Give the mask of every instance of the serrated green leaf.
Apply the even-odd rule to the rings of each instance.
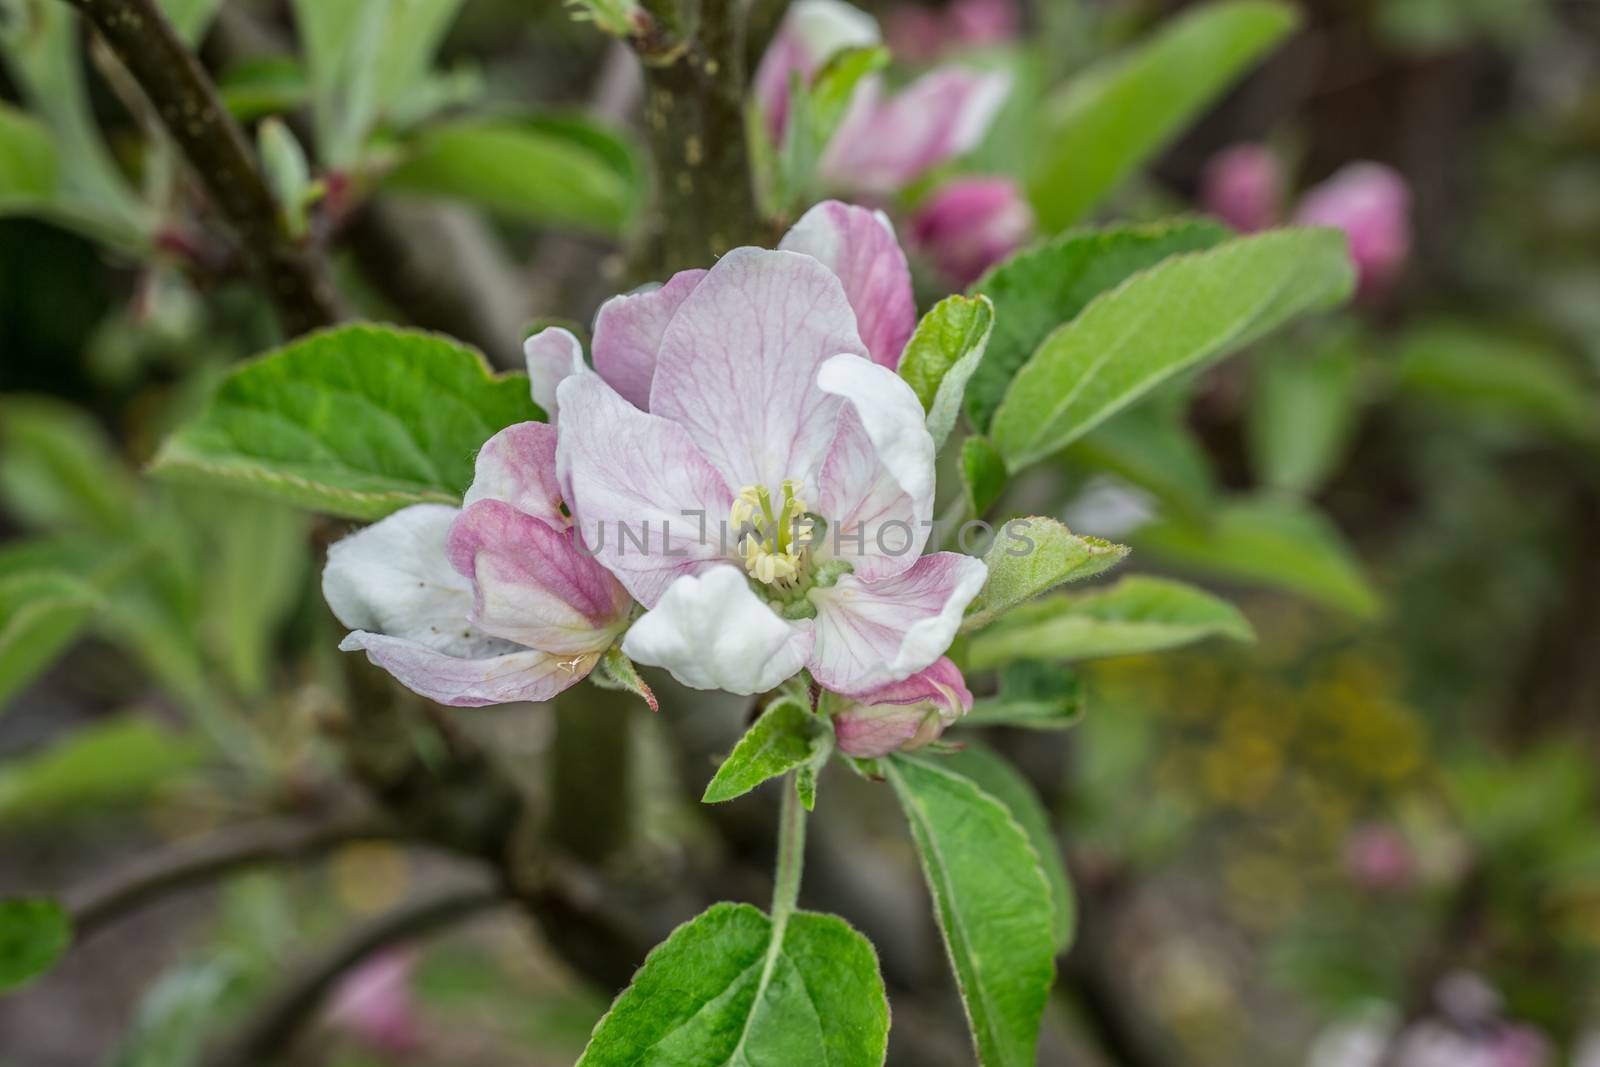
[[[994,323],[994,306],[982,295],[972,298],[955,295],[942,300],[922,318],[904,350],[898,372],[912,386],[927,413],[927,425],[937,448],[945,443],[959,416],[967,384],[982,362]]]
[[[425,502],[457,503],[472,479],[474,454],[492,434],[513,423],[542,418],[523,375],[492,376],[480,355],[436,334],[357,324],[311,335],[239,367],[225,380],[204,411],[166,441],[152,465],[157,475],[180,480],[234,487],[336,515],[374,520],[409,504]]]
[[[984,437],[975,435],[963,441],[961,453],[963,490],[967,505],[967,514],[973,518],[980,518],[999,498],[1007,485],[1008,475],[1003,458]]]
[[[1001,676],[1000,691],[997,696],[978,700],[959,723],[964,726],[982,726],[997,725],[1046,730],[1064,730],[1078,723],[1083,715],[1083,684],[1074,672],[1058,664],[1019,660],[1005,666]]]
[[[0,764],[0,823],[43,822],[78,815],[120,808],[143,799],[154,790],[204,763],[207,747],[194,738],[178,735],[135,713],[125,713],[78,728],[44,749]]]
[[[1013,377],[1054,329],[1076,317],[1094,298],[1174,254],[1204,250],[1226,241],[1232,234],[1224,225],[1208,219],[1179,219],[1160,223],[1074,231],[1024,250],[992,269],[969,290],[989,296],[995,307],[996,320],[986,355],[967,388],[967,410],[975,425],[986,430]]]
[[[1304,353],[1296,351],[1270,351],[1260,366],[1250,406],[1247,427],[1253,466],[1264,485],[1302,495],[1314,492],[1335,468],[1352,436],[1358,414],[1360,371],[1359,355],[1348,339],[1341,338]]]
[[[1051,887],[1029,837],[1005,806],[966,778],[933,762],[899,755],[882,763],[905,813],[913,835],[966,1011],[981,1067],[1034,1067],[1041,1019],[1055,975]]]
[[[101,604],[100,595],[88,584],[65,572],[31,571],[0,578],[0,712],[13,695],[47,667],[81,633]]]
[[[13,898],[0,900],[0,990],[14,988],[32,980],[54,965],[67,949],[71,940],[71,920],[63,908],[52,900]]]
[[[620,646],[614,645],[599,660],[596,671],[590,676],[591,681],[604,688],[631,693],[643,700],[652,712],[659,711],[659,704],[652,690],[640,675],[636,666],[621,650]]]
[[[1036,516],[1011,520],[1003,525],[985,556],[988,578],[962,624],[962,631],[979,630],[1026,601],[1061,584],[1099,575],[1125,558],[1129,548],[1098,538],[1075,535],[1058,520]]]
[[[1167,22],[1149,39],[1127,53],[1101,62],[1080,74],[1047,101],[1038,140],[1041,149],[1029,170],[1028,189],[1043,230],[1054,233],[1076,222],[1221,96],[1222,92],[1294,29],[1300,19],[1287,4],[1239,0],[1198,6]]]
[[[632,149],[619,136],[593,124],[575,118],[531,117],[524,119],[463,119],[437,124],[422,134],[412,154],[382,180],[385,189],[463,200],[511,218],[560,225],[606,234],[621,234],[636,216],[643,198],[642,176]]]
[[[1011,764],[986,745],[968,739],[962,749],[939,758],[938,766],[956,771],[1005,806],[1027,835],[1039,859],[1041,868],[1050,883],[1055,950],[1059,953],[1071,944],[1076,924],[1075,898],[1058,840],[1051,826],[1050,818],[1034,789]]]
[[[702,799],[706,803],[720,803],[745,794],[763,782],[815,761],[831,749],[831,734],[826,723],[796,700],[781,696],[771,704],[745,733],[708,785]]]
[[[967,648],[967,664],[974,669],[994,668],[1020,660],[1079,660],[1163,651],[1216,635],[1248,642],[1255,636],[1248,621],[1233,604],[1184,583],[1147,576],[1129,576],[1106,588],[1073,595],[1064,594],[1038,601],[1019,609],[993,627],[973,636]]]
[[[55,193],[60,175],[60,162],[54,142],[48,129],[21,110],[0,102],[0,216],[17,212],[35,210],[50,201]]]
[[[1014,472],[1069,444],[1176,374],[1206,365],[1247,344],[1298,314],[1333,306],[1349,296],[1355,279],[1343,234],[1330,230],[1290,229],[1240,238],[1208,251],[1175,256],[1097,298],[1079,316],[1050,335],[1013,380],[995,416],[989,436]]]
[[[780,945],[774,945],[772,920],[748,904],[718,904],[679,928],[649,955],[629,986],[599,1023],[577,1067],[766,1067],[881,1067],[887,1051],[888,1008],[874,950],[864,938],[838,917],[801,911],[788,916]]]
[[[1228,579],[1273,586],[1362,618],[1373,618],[1382,612],[1382,601],[1344,537],[1326,516],[1308,505],[1290,499],[1264,498],[1238,500],[1217,510],[1207,525],[1192,525],[1173,520],[1160,521],[1141,528],[1132,538],[1138,551],[1190,570]]]

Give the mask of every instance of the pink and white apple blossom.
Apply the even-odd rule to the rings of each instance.
[[[1014,180],[1002,177],[958,178],[933,193],[916,209],[911,222],[911,244],[950,285],[963,290],[987,271],[1025,245],[1035,233],[1035,219],[1031,208]]]
[[[762,693],[806,668],[825,689],[852,695],[867,694],[929,671],[949,690],[941,658],[987,574],[982,561],[956,553],[923,554],[932,520],[935,448],[914,391],[893,372],[916,321],[909,269],[884,215],[830,201],[810,210],[775,250],[736,248],[708,270],[680,273],[659,289],[613,298],[596,317],[592,369],[567,373],[555,392],[561,422],[556,460],[565,497],[588,548],[648,611],[626,632],[622,650],[639,663],[663,667],[688,687]],[[529,347],[530,355],[563,358],[542,333]]]
[[[881,76],[868,76],[857,86],[840,125],[828,142],[818,166],[818,177],[826,188],[841,192],[882,196],[898,191],[938,165],[971,151],[982,140],[1010,90],[1009,75],[950,66],[933,71],[893,94]],[[844,50],[881,44],[883,38],[873,17],[839,0],[800,0],[791,7],[757,69],[753,87],[756,100],[773,140],[781,144],[790,115],[791,76],[797,75],[808,82],[835,55]]]
[[[633,603],[617,580],[578,547],[555,480],[556,430],[543,423],[522,423],[503,430],[483,446],[462,509],[430,504],[407,507],[331,546],[322,581],[325,598],[340,621],[351,628],[340,649],[361,651],[412,690],[443,704],[465,706],[548,699],[585,677],[625,628]]]
[[[925,746],[940,736],[944,729],[971,710],[973,699],[955,663],[943,656],[930,667],[910,677],[852,698],[832,714],[838,748],[847,755],[864,758],[880,757],[898,750],[911,750]]]

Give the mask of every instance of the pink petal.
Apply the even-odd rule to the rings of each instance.
[[[817,548],[820,559],[841,558],[852,561],[858,579],[875,580],[903,573],[920,557],[930,532],[935,490],[935,447],[925,423],[922,405],[909,385],[888,369],[849,355],[830,359],[818,373],[819,388],[848,401],[839,418],[837,432],[818,478],[819,512],[829,523]]]
[[[831,588],[813,590],[809,595],[819,611],[815,620],[816,645],[809,666],[823,687],[842,693],[859,693],[899,681],[927,667],[945,653],[955,635],[965,609],[984,584],[988,572],[981,560],[955,553],[938,553],[923,557],[902,575],[867,583],[850,574],[843,577]]]
[[[1006,178],[970,178],[951,181],[918,207],[911,226],[912,245],[933,264],[948,282],[958,289],[966,289],[992,267],[1026,244],[1034,234],[1034,218],[1031,208],[1014,181]]]
[[[681,271],[660,287],[613,297],[602,305],[595,320],[593,350],[595,370],[622,396],[641,410],[648,410],[650,391],[663,332],[682,303],[706,275],[706,270]]]
[[[840,751],[856,757],[879,757],[896,750],[920,747],[936,739],[948,725],[970,710],[973,698],[952,660],[942,657],[931,666],[903,680],[858,696],[832,717]]]
[[[952,68],[932,72],[886,101],[883,79],[876,77],[864,81],[856,93],[845,118],[824,153],[819,170],[825,181],[837,188],[887,195],[907,186],[935,166],[969,152],[982,141],[1011,88],[1010,75]]]
[[[1403,177],[1395,170],[1379,163],[1353,163],[1305,194],[1296,213],[1296,223],[1309,226],[1326,226],[1343,230],[1348,237],[1350,253],[1359,271],[1361,291],[1373,296],[1390,287],[1408,257],[1411,244],[1410,191]]]
[[[881,212],[828,200],[810,209],[783,239],[778,248],[812,256],[833,271],[842,281],[847,299],[855,313],[858,332],[874,361],[892,369],[896,367],[916,324],[916,310],[909,267],[887,216]]]
[[[1221,151],[1207,163],[1202,179],[1200,202],[1206,209],[1243,234],[1268,229],[1277,223],[1281,210],[1283,194],[1283,175],[1276,156],[1267,146],[1256,144],[1240,144]]]
[[[549,700],[587,675],[598,658],[598,652],[571,657],[518,647],[508,642],[496,642],[500,649],[474,657],[454,657],[409,640],[357,630],[346,636],[339,646],[342,651],[364,650],[372,661],[410,689],[427,698],[449,706],[474,707],[513,702]]]
[[[569,522],[561,508],[561,495],[556,470],[556,428],[544,423],[528,422],[511,426],[499,432],[484,445],[475,460],[475,477],[464,498],[464,503],[470,505],[480,500],[500,500],[559,529]]]
[[[569,654],[605,650],[625,624],[631,602],[624,589],[595,559],[577,550],[575,530],[558,529],[499,500],[481,500],[467,507],[451,526],[446,549],[454,568],[474,580],[476,599],[472,621],[484,633],[548,652]]]
[[[718,533],[728,517],[733,496],[724,480],[700,452],[683,427],[632,406],[593,373],[573,377],[561,386],[560,398],[567,415],[557,448],[558,470],[579,535],[604,566],[644,605],[651,608],[676,577],[702,570],[708,562],[727,556]]]
[[[664,335],[651,397],[651,411],[683,427],[691,441],[734,490],[761,484],[776,493],[785,479],[811,480],[819,467],[833,436],[839,401],[817,389],[814,379],[822,363],[840,352],[866,356],[841,282],[828,268],[810,256],[742,247],[725,254],[684,302]]]
[[[747,695],[770,690],[799,671],[811,653],[813,641],[810,620],[790,621],[781,618],[751,590],[749,582],[740,568],[722,564],[697,575],[685,575],[671,584],[654,608],[635,622],[624,638],[623,651],[636,662],[665,668],[682,684],[699,689],[712,689]]]
[[[566,329],[551,327],[524,340],[524,351],[533,399],[544,410],[551,425],[557,422],[557,387],[564,378],[585,369],[582,347],[577,338]]]

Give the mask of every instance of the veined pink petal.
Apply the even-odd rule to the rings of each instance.
[[[613,297],[601,306],[595,321],[593,347],[594,368],[619,394],[642,410],[648,410],[650,390],[663,333],[685,298],[692,292],[708,272],[697,269],[680,272],[663,285]]]
[[[912,245],[956,288],[965,289],[991,268],[1027,243],[1035,229],[1033,212],[1015,182],[1008,178],[982,177],[953,180],[934,193],[918,208],[911,225]]]
[[[728,551],[719,534],[728,517],[733,496],[723,478],[699,451],[683,427],[630,405],[594,373],[570,377],[560,388],[560,401],[568,414],[557,448],[558,471],[581,540],[641,603],[652,608],[675,578],[704,569],[710,561],[724,559]]]
[[[544,423],[528,422],[514,425],[499,432],[484,445],[475,460],[475,478],[463,497],[466,506],[486,499],[500,500],[557,528],[565,526],[569,522],[561,509],[561,496],[556,467],[556,428]]]
[[[651,412],[677,423],[733,490],[760,484],[777,493],[785,479],[814,477],[832,439],[840,401],[817,388],[814,378],[823,362],[840,353],[867,356],[839,278],[819,261],[796,253],[740,248],[725,254],[684,302],[664,334],[651,397]]]
[[[848,574],[831,587],[813,590],[809,595],[818,610],[815,625],[816,642],[809,665],[818,681],[826,688],[842,693],[859,693],[900,681],[930,665],[946,652],[958,629],[964,610],[985,584],[987,569],[981,560],[955,553],[937,553],[923,557],[901,575],[869,583]]]
[[[524,340],[524,351],[533,399],[545,412],[552,426],[558,421],[557,387],[564,378],[585,369],[582,347],[577,338],[568,330],[552,326]]]
[[[719,689],[738,694],[752,694],[770,690],[800,670],[813,648],[810,620],[795,622],[782,619],[753,593],[742,570],[727,564],[676,579],[652,609],[636,621],[624,637],[623,652],[636,662],[665,668],[682,684],[699,689]]]
[[[849,402],[840,415],[837,432],[818,479],[819,512],[829,524],[816,548],[820,559],[843,558],[853,562],[857,578],[868,581],[899,575],[919,559],[929,535],[934,499],[935,446],[925,424],[923,407],[908,384],[888,369],[852,356],[830,359],[818,372],[818,387]]]
[[[798,0],[791,4],[777,32],[758,66],[752,85],[752,91],[774,143],[782,143],[787,123],[792,76],[797,75],[808,84],[819,69],[835,54],[846,49],[872,46],[881,42],[881,35],[876,22],[870,15],[840,0]]]
[[[971,151],[983,139],[1011,88],[1010,75],[949,68],[926,75],[898,94],[885,100],[884,82],[879,76],[865,80],[855,93],[846,116],[825,151],[819,169],[822,179],[835,188],[886,195],[903,188],[937,165]]]
[[[631,602],[622,586],[595,559],[577,550],[574,530],[558,529],[499,500],[480,500],[462,511],[450,528],[446,549],[453,567],[473,580],[476,592],[473,622],[484,633],[548,652],[567,654],[604,651],[625,625]]]
[[[876,758],[897,750],[918,748],[938,738],[945,728],[972,708],[972,696],[954,662],[943,656],[932,665],[906,679],[857,696],[832,716],[839,748],[848,755]]]
[[[408,688],[429,699],[448,706],[473,707],[524,701],[548,701],[586,676],[598,660],[599,652],[570,656],[526,649],[508,642],[495,642],[500,650],[473,657],[457,657],[438,652],[419,643],[391,636],[358,630],[347,635],[339,646],[342,651],[364,650],[372,662],[387,671]]]
[[[787,234],[778,248],[809,255],[823,263],[839,277],[856,318],[858,332],[873,361],[893,369],[898,365],[906,343],[916,326],[916,310],[909,267],[887,216],[881,212],[837,202],[828,200],[811,208]]]

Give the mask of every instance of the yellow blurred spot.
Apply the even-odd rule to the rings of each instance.
[[[360,842],[343,847],[332,857],[330,868],[336,898],[349,910],[358,914],[373,914],[389,910],[406,896],[412,879],[409,860],[401,849],[387,842]]]

